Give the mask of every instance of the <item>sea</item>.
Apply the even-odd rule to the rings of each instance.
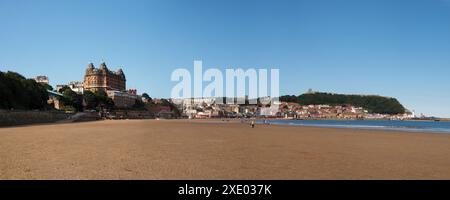
[[[373,130],[392,130],[397,131],[416,132],[420,132],[441,133],[450,134],[450,122],[446,121],[412,121],[390,120],[266,120],[266,123],[283,125],[302,126],[317,127],[340,128],[368,129]],[[264,120],[258,120],[257,123],[261,124],[265,123]]]

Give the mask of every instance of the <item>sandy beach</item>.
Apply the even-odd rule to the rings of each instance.
[[[252,129],[249,125],[236,122],[208,121],[161,120],[125,120],[121,121],[102,121],[82,123],[41,125],[5,128],[0,128],[0,179],[450,179],[450,135],[442,134],[414,133],[344,129],[337,129],[272,125],[258,125]]]

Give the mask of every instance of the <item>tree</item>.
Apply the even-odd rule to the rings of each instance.
[[[113,109],[115,106],[113,99],[108,97],[105,102],[106,103],[104,103],[107,109]]]
[[[57,91],[57,92],[62,93],[66,90],[71,88],[66,85],[64,86]]]
[[[148,100],[149,101],[153,100],[152,99],[147,93],[143,93],[142,96],[144,98]]]
[[[401,114],[405,112],[405,108],[403,106],[397,99],[389,97],[385,97],[373,95],[349,95],[326,93],[322,93],[316,92],[314,93],[310,93],[304,94],[297,96],[281,96],[279,101],[290,102],[295,102],[304,105],[317,105],[321,104],[336,105],[351,105],[366,108],[370,113],[389,114]]]
[[[86,108],[89,109],[93,109],[97,108],[98,104],[98,100],[96,94],[95,94],[92,92],[88,90],[84,91],[83,97],[86,104]]]
[[[0,109],[26,109],[24,110],[33,109],[46,109],[49,107],[47,103],[48,97],[47,91],[44,86],[38,83],[33,79],[27,79],[23,76],[18,73],[9,71],[7,73],[0,72]]]
[[[24,87],[25,85],[25,90],[28,95],[27,95],[29,100],[27,102],[28,106],[25,106],[31,109],[40,109],[46,107],[48,98],[48,93],[46,87],[38,83],[33,79],[27,79],[23,81]]]
[[[94,93],[96,98],[97,103],[97,107],[101,107],[105,108],[110,109],[114,108],[114,101],[110,98],[108,97],[106,92],[102,90],[99,90]]]
[[[10,87],[9,87],[11,84],[11,80],[6,77],[3,72],[0,71],[0,108],[6,109],[10,109],[12,107],[11,103],[12,103],[13,94]]]
[[[43,84],[43,86],[46,90],[53,91],[53,87],[50,85],[45,83],[41,83],[42,86]]]
[[[75,92],[73,91],[69,88],[64,88],[66,89],[62,91],[63,97],[60,97],[60,104],[61,102],[64,106],[69,108],[72,107],[76,110],[74,111],[82,111],[83,109],[82,101],[82,97]]]

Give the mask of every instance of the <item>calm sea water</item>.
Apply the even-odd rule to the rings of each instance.
[[[403,131],[416,132],[427,132],[442,133],[446,133],[450,134],[450,122],[423,121],[401,121],[379,120],[267,120],[272,124],[292,125],[303,126],[323,127],[340,128],[349,128],[366,129],[389,130]],[[258,123],[263,123],[263,120],[259,120]]]

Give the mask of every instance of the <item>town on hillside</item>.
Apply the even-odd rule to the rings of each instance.
[[[416,117],[414,113],[409,111],[399,114],[383,114],[371,113],[367,110],[361,107],[357,107],[352,105],[302,105],[298,103],[290,102],[280,102],[272,109],[260,104],[253,105],[239,104],[216,104],[216,98],[192,98],[189,99],[173,101],[181,111],[183,117],[188,118],[265,118],[288,119],[371,119],[400,120],[415,119]]]
[[[127,89],[126,84],[126,78],[122,68],[115,71],[110,70],[103,61],[96,69],[93,63],[89,64],[86,69],[83,81],[71,81],[66,84],[58,84],[54,90],[49,90],[49,98],[48,103],[58,110],[71,111],[79,111],[83,110],[98,111],[101,117],[114,119],[119,118],[186,118],[193,119],[216,118],[267,118],[300,119],[380,119],[399,120],[416,119],[415,113],[407,110],[403,112],[393,113],[377,113],[371,112],[362,106],[353,105],[349,103],[336,105],[322,104],[305,104],[301,102],[295,102],[281,101],[276,103],[276,107],[267,108],[266,105],[257,104],[253,105],[245,104],[240,105],[233,103],[217,103],[216,98],[163,99],[152,98],[146,93],[138,94],[137,89]],[[35,79],[37,83],[49,84],[49,79],[45,76],[39,76]],[[66,100],[74,93],[79,96],[82,96],[81,101],[75,102]],[[311,94],[313,90],[309,90],[306,94]],[[104,96],[103,100],[98,100],[102,95]],[[93,95],[95,98],[88,98]],[[283,100],[287,98],[280,98]]]

